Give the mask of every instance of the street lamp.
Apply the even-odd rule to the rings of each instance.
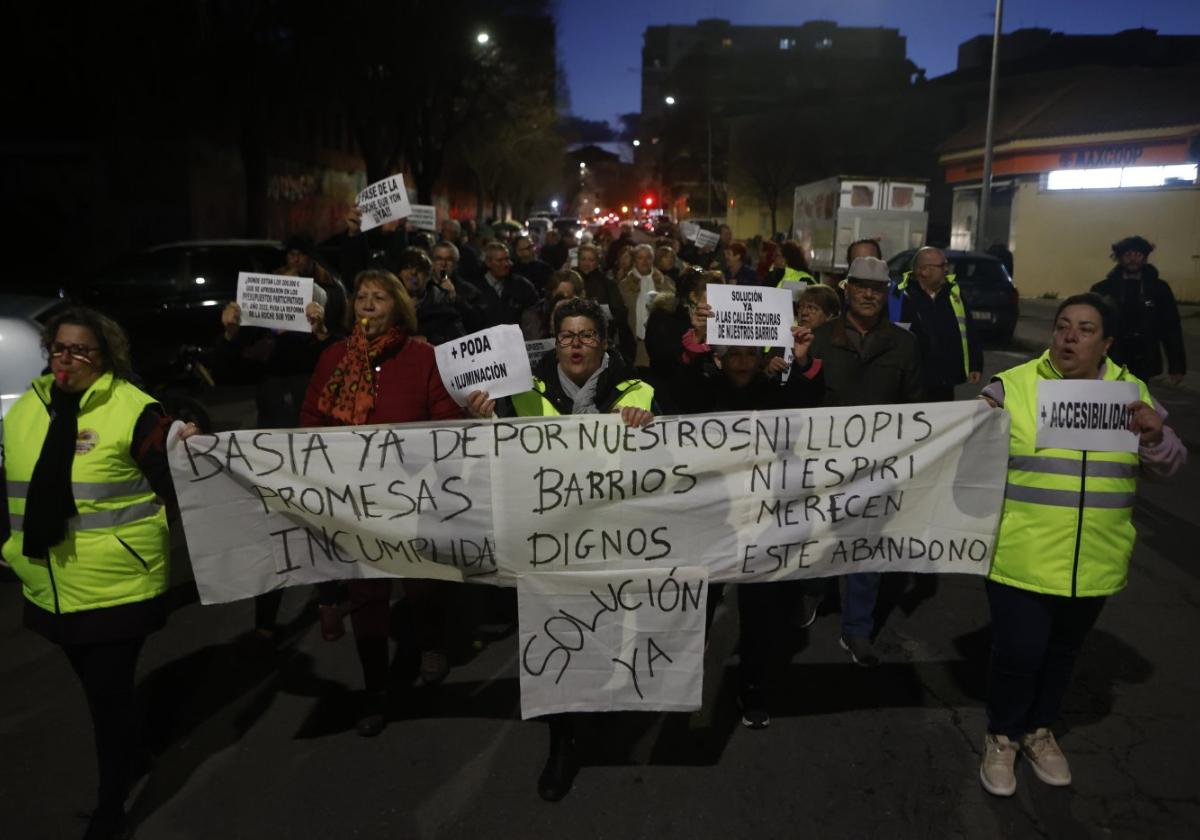
[[[637,147],[641,146],[641,141],[638,139],[634,139],[632,142],[632,146]]]
[[[559,207],[559,202],[556,198],[550,202],[551,209],[556,211]]]
[[[998,68],[1003,9],[1003,0],[995,0],[994,25],[987,112],[985,129],[984,156],[981,189],[980,207],[978,215],[974,246],[976,250],[983,250],[991,194],[994,147],[994,127],[997,90]]]
[[[710,219],[712,216],[713,192],[712,163],[712,114],[710,109],[706,113],[707,153],[707,184],[706,207],[706,214]],[[676,105],[676,98],[672,95],[667,95],[664,99],[665,105],[672,106]]]
[[[477,43],[481,45],[485,45],[489,42],[490,38],[489,34],[485,31],[477,33],[476,39]]]
[[[665,105],[672,106],[676,104],[676,98],[672,95],[667,95],[664,99]]]

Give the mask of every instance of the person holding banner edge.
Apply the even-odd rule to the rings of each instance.
[[[498,401],[490,399],[486,391],[475,391],[468,395],[467,411],[474,418],[496,417],[498,406],[505,416],[553,416],[618,412],[626,426],[645,427],[654,421],[654,388],[632,376],[618,357],[608,353],[607,320],[597,303],[577,297],[560,304],[553,314],[556,354],[545,356],[535,373],[533,390]],[[549,715],[550,739],[548,758],[538,781],[539,794],[545,801],[559,801],[570,791],[577,768],[574,733],[574,714]]]
[[[349,337],[329,347],[321,356],[309,385],[300,418],[301,426],[346,426],[462,419],[462,412],[446,391],[437,372],[434,349],[430,344],[412,339],[417,323],[415,308],[401,281],[388,271],[368,270],[357,275],[353,300],[355,324]],[[352,625],[366,689],[366,706],[357,726],[358,734],[367,737],[378,735],[385,726],[389,660],[388,637],[392,583],[390,578],[352,579],[349,583]],[[448,670],[443,644],[446,590],[435,581],[405,580],[405,592],[419,612],[421,675],[427,684],[439,682]]]
[[[90,309],[70,308],[52,318],[41,337],[51,372],[38,378],[13,406],[3,424],[6,461],[0,469],[0,487],[7,485],[7,515],[12,527],[2,554],[22,583],[25,626],[61,647],[82,686],[92,720],[98,775],[97,806],[89,820],[84,840],[129,836],[124,804],[139,759],[134,682],[138,658],[148,636],[166,622],[170,551],[166,507],[176,505],[165,449],[169,420],[155,400],[133,385],[128,340],[117,323]],[[185,425],[186,435],[197,431],[193,424]]]
[[[986,702],[988,723],[979,775],[984,789],[995,796],[1010,796],[1016,791],[1015,760],[1020,753],[1043,782],[1057,787],[1071,784],[1070,767],[1051,730],[1058,718],[1078,652],[1109,597],[1125,587],[1135,536],[1132,516],[1139,472],[1151,478],[1168,478],[1186,461],[1186,450],[1175,433],[1163,423],[1165,413],[1152,398],[1144,382],[1106,356],[1113,342],[1115,316],[1101,297],[1090,292],[1065,299],[1057,310],[1050,346],[1041,356],[996,375],[980,396],[991,405],[1008,411],[1012,418],[1008,478],[994,556],[985,585],[992,619],[992,641]],[[1140,397],[1127,406],[1131,413],[1128,429],[1137,435],[1137,452],[1037,447],[1039,383],[1059,380],[1091,380],[1135,383]]]

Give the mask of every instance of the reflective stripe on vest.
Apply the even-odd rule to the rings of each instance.
[[[957,321],[960,337],[963,360],[964,375],[969,376],[970,372],[970,356],[967,338],[967,320],[965,308],[961,298],[961,291],[954,274],[947,274],[946,282],[950,287],[950,302]],[[889,294],[888,302],[889,318],[894,324],[902,321],[902,309],[904,296],[907,292],[911,271],[903,273],[902,278]]]
[[[533,389],[511,397],[512,404],[517,415],[522,417],[539,416],[560,416],[560,413],[550,400],[545,397],[545,383],[535,376]],[[613,403],[613,408],[635,407],[650,411],[653,404],[654,388],[640,379],[632,379],[617,383],[616,390],[621,394]]]
[[[73,531],[80,531],[113,528],[157,515],[163,509],[161,504],[153,502],[142,502],[127,507],[82,514],[67,520],[68,528]],[[23,531],[24,516],[20,514],[9,514],[10,521],[13,531]]]
[[[997,377],[1005,386],[1004,402],[1012,421],[1005,499],[990,577],[999,582],[1029,590],[1061,596],[1096,596],[1112,594],[1124,586],[1135,535],[1132,520],[1139,467],[1138,454],[1037,448],[1037,386],[1041,379],[1061,379],[1045,353],[1039,358],[1005,371]],[[1144,384],[1107,359],[1104,380],[1137,382],[1141,400],[1154,404]]]
[[[98,482],[72,482],[72,489],[73,498],[80,500],[99,500],[147,493],[151,488],[144,476],[132,481],[108,483]],[[7,496],[12,497],[24,497],[28,496],[29,482],[19,481],[7,481]]]

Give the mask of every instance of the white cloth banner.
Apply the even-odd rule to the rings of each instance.
[[[514,325],[500,325],[451,340],[435,347],[435,351],[439,373],[448,393],[460,405],[465,405],[469,394],[477,390],[485,391],[493,398],[509,396],[530,390],[533,385],[532,373],[524,339],[519,327]]]
[[[707,302],[715,312],[707,322],[707,342],[714,345],[792,347],[791,327],[793,319],[791,294],[787,289],[713,284],[707,287]]]
[[[514,585],[521,574],[703,565],[714,582],[752,582],[876,571],[987,573],[1003,498],[1009,440],[1009,414],[970,402],[661,417],[645,429],[627,428],[615,414],[347,428],[227,432],[171,442],[169,457],[200,597],[205,604],[245,598],[280,587],[338,578],[399,576]]]
[[[236,299],[241,311],[240,322],[242,326],[255,326],[292,331],[311,332],[305,312],[306,305],[313,300],[313,278],[239,272]]]
[[[356,202],[362,215],[361,230],[365,232],[393,220],[404,219],[410,216],[412,211],[407,191],[404,184],[403,176],[398,174],[383,179],[368,186],[358,194]]]
[[[435,206],[431,205],[411,204],[410,207],[411,214],[408,218],[416,229],[437,232],[436,211]]]
[[[1038,394],[1036,447],[1043,448],[1101,451],[1138,452],[1139,436],[1128,429],[1131,415],[1128,405],[1141,397],[1135,382],[1088,380],[1038,380]]]
[[[704,568],[681,567],[668,569],[640,569],[597,572],[569,572],[523,575],[518,579],[519,651],[522,718],[526,719],[556,712],[640,710],[690,711],[699,708],[701,701],[708,574]]]

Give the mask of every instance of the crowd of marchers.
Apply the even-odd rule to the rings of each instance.
[[[445,220],[437,237],[395,221],[363,233],[357,212],[331,244],[341,264],[320,263],[310,238],[292,236],[280,274],[314,278],[308,333],[242,326],[240,308],[231,301],[214,324],[217,381],[255,386],[258,428],[324,427],[615,412],[629,426],[651,425],[657,415],[953,401],[957,385],[981,383],[980,399],[1012,416],[1008,473],[1000,528],[986,588],[992,633],[980,779],[998,797],[1014,793],[1018,755],[1049,785],[1070,785],[1070,765],[1053,734],[1075,659],[1107,598],[1124,588],[1135,536],[1131,517],[1139,478],[1168,478],[1187,456],[1147,383],[1161,372],[1163,348],[1173,381],[1187,372],[1174,298],[1149,261],[1151,243],[1135,236],[1113,245],[1114,271],[1093,290],[1061,301],[1045,352],[982,383],[983,355],[961,287],[943,250],[923,246],[899,279],[890,275],[878,242],[863,239],[848,246],[845,276],[816,278],[808,269],[804,247],[795,241],[736,241],[723,225],[717,246],[703,251],[668,224],[654,235],[630,228],[566,242],[552,229],[541,244],[522,234],[482,237],[470,222]],[[7,510],[3,555],[23,587],[26,626],[61,647],[84,689],[93,722],[99,787],[86,838],[128,836],[124,798],[144,763],[133,699],[137,659],[146,638],[166,623],[169,555],[167,516],[176,503],[165,452],[171,419],[137,384],[121,325],[94,311],[75,307],[58,314],[44,329],[48,369],[15,404],[4,421]],[[388,696],[397,687],[389,635],[392,591],[400,585],[414,617],[401,647],[412,656],[411,678],[435,686],[448,674],[447,640],[456,586],[428,580],[376,578],[325,583],[314,593],[321,634],[330,643],[342,639],[347,614],[363,676],[358,735],[376,736],[387,726]],[[874,615],[882,575],[863,573],[832,579],[735,586],[740,621],[739,700],[743,725],[759,731],[771,723],[770,664],[779,637],[811,626],[822,602],[840,596],[840,643],[850,663],[869,669],[879,663]],[[1036,447],[1037,383],[1062,379],[1133,382],[1140,396],[1128,406],[1137,452],[1100,452]],[[437,370],[433,345],[502,323],[518,325],[527,340],[551,339],[555,348],[536,364],[532,390],[500,400],[476,390],[463,409],[447,394]],[[790,347],[719,346],[707,335],[709,287],[719,283],[787,288],[795,308]],[[576,778],[578,714],[550,716],[548,758],[537,779],[540,796],[553,802],[567,795]],[[281,591],[256,597],[249,654],[276,645]],[[909,584],[921,599],[935,596],[936,575],[916,575]],[[708,613],[727,595],[714,585]],[[180,435],[204,434],[190,423]]]

